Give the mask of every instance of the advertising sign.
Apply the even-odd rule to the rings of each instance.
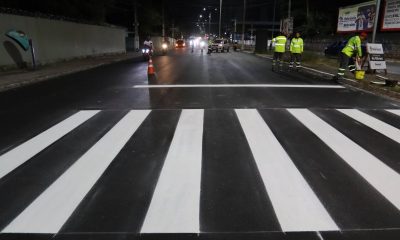
[[[339,11],[337,30],[338,33],[371,31],[373,30],[376,14],[376,0],[367,2],[351,6],[340,8]]]
[[[367,46],[367,50],[369,58],[370,69],[375,70],[381,70],[386,69],[386,64],[384,56],[384,52],[382,44],[374,44],[368,43]]]
[[[400,0],[387,0],[385,1],[384,10],[384,14],[382,24],[382,31],[400,31]]]

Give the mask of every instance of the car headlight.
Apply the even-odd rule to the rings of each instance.
[[[224,45],[220,44],[217,46],[221,47]]]
[[[185,42],[184,44],[183,42],[183,46],[186,46]]]
[[[151,51],[148,49],[147,48],[145,52],[148,53]]]
[[[200,46],[203,47],[205,46],[205,43],[204,42],[200,42]]]
[[[145,49],[142,49],[142,53],[145,53]]]
[[[162,48],[165,49],[167,49],[168,45],[167,47],[167,44],[163,43],[165,44],[162,44]]]

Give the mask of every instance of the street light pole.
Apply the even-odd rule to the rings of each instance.
[[[291,0],[289,0],[288,5],[288,18],[292,17],[291,16]]]
[[[271,40],[272,39],[274,38],[275,26],[276,11],[276,0],[274,0],[273,18],[272,31],[272,36]]]
[[[164,42],[165,39],[165,5],[163,0],[162,2],[162,36]]]
[[[380,6],[381,0],[376,0],[376,14],[374,22],[373,34],[372,39],[372,43],[375,43],[376,38],[376,34],[377,30],[378,22],[380,10]]]
[[[135,1],[134,4],[134,24],[135,28],[134,39],[134,49],[138,51],[139,49],[139,32],[138,34],[139,30],[138,27],[139,25],[137,17],[137,1]]]
[[[219,23],[219,37],[221,37],[221,28],[222,14],[222,1],[224,0],[220,0],[220,8]]]
[[[211,36],[211,21],[212,15],[210,10],[209,17],[209,22],[208,26],[209,24],[208,28],[209,36]]]
[[[245,24],[246,16],[246,0],[244,0],[243,15],[242,30],[242,44],[241,48],[243,51],[244,47],[244,45],[245,35],[244,37],[245,32],[245,28],[246,22]]]

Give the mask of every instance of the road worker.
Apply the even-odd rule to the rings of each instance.
[[[272,43],[274,46],[274,54],[272,64],[272,71],[274,71],[276,70],[276,66],[278,63],[279,67],[279,70],[282,71],[283,69],[283,58],[286,48],[286,44],[287,40],[286,36],[282,33],[279,33],[276,37],[272,39]]]
[[[298,31],[292,39],[290,45],[291,58],[289,66],[290,71],[292,69],[293,69],[295,63],[296,69],[297,72],[300,69],[301,65],[301,60],[302,54],[304,50],[304,44],[303,40],[300,36],[300,34]]]

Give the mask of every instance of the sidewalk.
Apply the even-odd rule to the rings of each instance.
[[[350,86],[376,94],[394,99],[400,100],[400,84],[395,87],[388,87],[384,85],[384,80],[378,78],[374,75],[379,75],[384,76],[384,74],[366,74],[365,79],[360,81],[355,79],[350,73],[346,73],[346,76],[343,83]],[[317,57],[311,59],[313,60],[306,61],[308,60],[303,61],[303,66],[302,70],[307,72],[307,73],[320,76],[325,79],[331,79],[336,74],[338,65],[337,59],[332,59],[321,56],[321,58]],[[386,76],[390,79],[400,80],[400,75],[397,71],[397,68],[393,71],[388,70],[388,75]],[[272,55],[268,54],[255,54],[257,56],[268,59],[272,60]],[[392,63],[392,62],[388,64],[395,64],[396,67],[398,67],[398,63]],[[244,52],[247,53],[254,54],[253,52]],[[375,82],[377,84],[372,84],[371,82]]]
[[[0,92],[36,83],[59,77],[83,71],[95,68],[101,66],[110,64],[130,59],[141,56],[141,53],[135,53],[120,54],[114,55],[107,55],[103,56],[80,59],[75,59],[70,61],[57,63],[44,66],[35,71],[26,69],[20,70],[13,70],[2,72],[0,72]]]

